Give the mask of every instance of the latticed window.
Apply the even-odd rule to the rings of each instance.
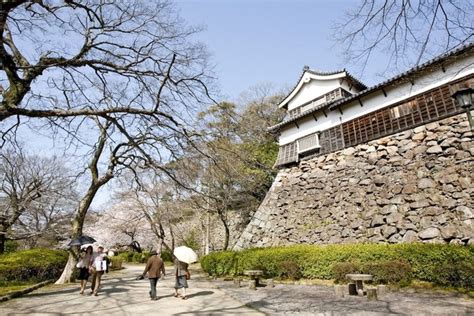
[[[303,153],[309,151],[314,150],[320,147],[319,144],[319,138],[317,132],[313,134],[309,135],[299,139],[297,141],[298,147],[297,145],[298,153]]]
[[[411,100],[413,101],[406,102],[392,108],[390,113],[392,118],[395,119],[403,116],[408,115],[417,110],[417,105],[416,100]]]
[[[297,146],[296,142],[293,142],[288,144],[280,146],[279,151],[278,158],[276,164],[277,165],[282,165],[298,161]]]

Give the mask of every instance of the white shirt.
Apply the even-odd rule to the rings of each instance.
[[[103,253],[94,253],[93,261],[93,265],[96,269],[96,271],[105,271],[106,269],[107,262],[104,260],[105,254]]]

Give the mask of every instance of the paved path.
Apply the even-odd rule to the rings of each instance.
[[[144,266],[130,265],[126,269],[104,275],[100,296],[79,295],[79,284],[60,286],[47,286],[22,297],[0,304],[0,315],[90,315],[148,315],[250,315],[317,315],[332,316],[343,315],[367,315],[371,316],[394,315],[474,315],[474,300],[445,294],[427,293],[392,293],[381,298],[377,301],[369,301],[364,297],[352,297],[336,298],[331,286],[277,285],[273,288],[258,288],[255,292],[245,287],[237,288],[230,281],[208,281],[206,277],[192,270],[192,279],[189,283],[188,300],[173,298],[174,277],[169,276],[159,281],[157,290],[159,301],[152,301],[148,298],[149,280],[134,280],[143,270]]]
[[[392,315],[414,315],[418,316],[431,315],[474,315],[474,300],[447,293],[436,293],[432,292],[420,293],[395,292],[382,296],[376,301],[368,301],[366,297],[348,296],[337,298],[332,287],[312,285],[287,285],[279,284],[272,288],[261,287],[254,291],[250,291],[246,287],[236,288],[230,281],[215,281],[216,284],[234,298],[269,315],[322,315],[326,316],[347,315],[373,316]]]
[[[216,287],[212,282],[208,282],[204,276],[194,273],[191,269],[192,278],[189,282],[190,287],[187,292],[188,300],[184,300],[173,297],[174,278],[170,275],[158,282],[157,291],[159,299],[155,301],[151,301],[148,296],[149,286],[148,280],[134,280],[143,270],[145,266],[135,266],[129,265],[126,269],[104,275],[102,286],[99,296],[79,295],[79,284],[63,286],[47,286],[20,298],[14,299],[0,304],[0,315],[86,315],[94,314],[109,315],[144,315],[148,314],[161,315],[264,315],[259,312],[244,305]]]

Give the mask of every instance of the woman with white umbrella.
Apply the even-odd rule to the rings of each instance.
[[[188,284],[187,282],[190,278],[190,274],[188,268],[189,264],[197,261],[197,254],[190,248],[183,246],[175,248],[173,253],[175,257],[175,275],[176,279],[175,286],[175,292],[174,297],[178,298],[181,295],[178,293],[178,289],[182,288],[183,295],[180,297],[185,300],[187,299],[186,294],[186,288],[188,288]]]

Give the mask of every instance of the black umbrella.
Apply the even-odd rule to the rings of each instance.
[[[69,246],[78,246],[86,244],[91,244],[95,242],[96,242],[96,240],[89,236],[83,235],[73,239],[72,239],[68,245]]]

